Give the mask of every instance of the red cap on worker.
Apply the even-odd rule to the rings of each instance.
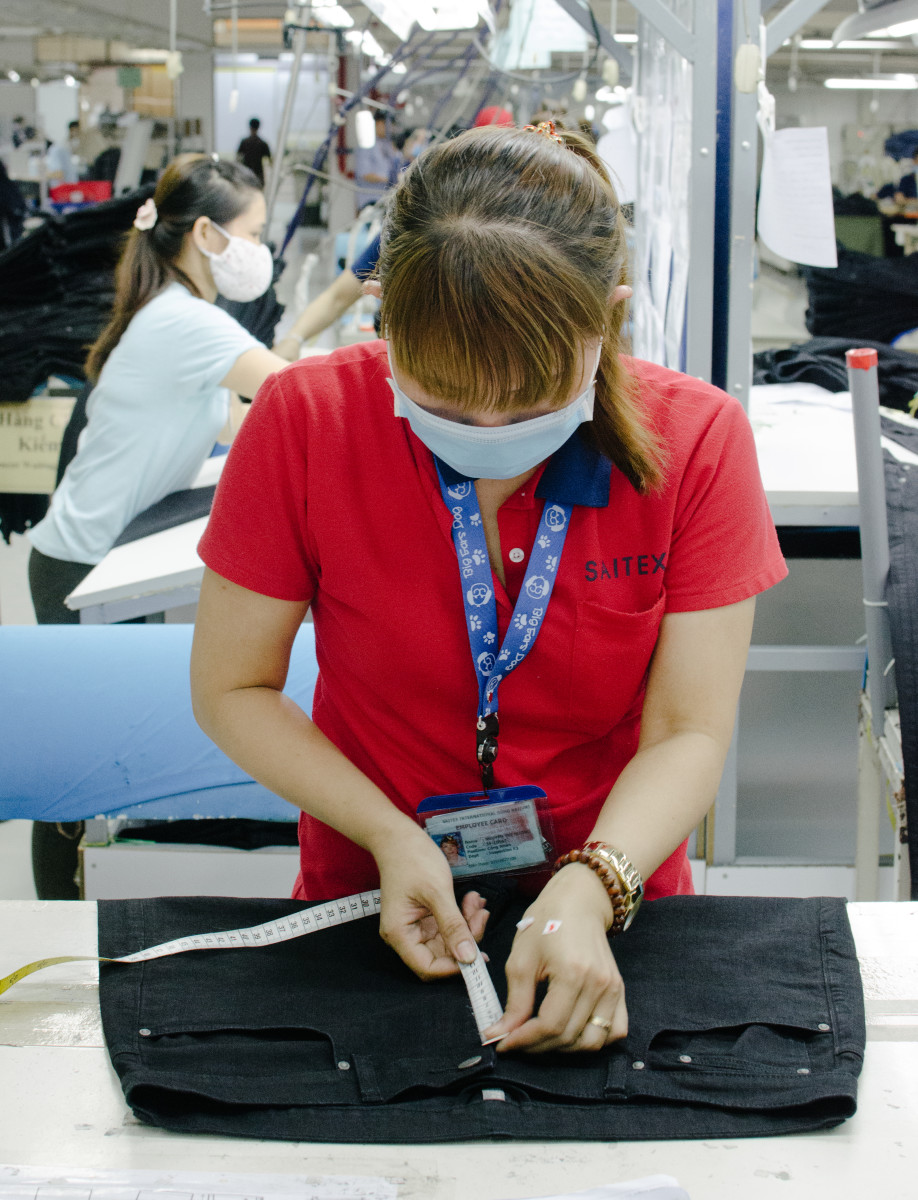
[[[514,120],[512,115],[508,110],[498,106],[488,106],[480,110],[474,119],[473,127],[478,127],[494,125],[509,127],[514,127]]]
[[[877,351],[872,348],[858,348],[847,351],[845,356],[847,365],[850,368],[868,370],[872,367],[876,367],[878,363],[878,358]]]

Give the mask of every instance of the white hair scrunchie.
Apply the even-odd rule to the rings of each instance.
[[[147,231],[153,228],[156,223],[158,216],[157,208],[152,197],[149,197],[137,211],[133,224],[134,228],[143,231]]]

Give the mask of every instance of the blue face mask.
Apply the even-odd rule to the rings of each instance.
[[[489,428],[467,425],[431,414],[408,397],[391,376],[388,381],[394,393],[394,415],[406,418],[415,435],[439,458],[464,477],[502,480],[511,479],[530,470],[548,458],[568,440],[581,423],[592,420],[595,394],[595,376],[601,352],[600,344],[590,385],[574,400],[559,410],[510,425]]]

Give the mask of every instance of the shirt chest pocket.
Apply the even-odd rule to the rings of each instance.
[[[571,665],[571,675],[567,714],[570,724],[581,732],[602,736],[624,721],[639,715],[646,678],[665,610],[665,592],[649,609],[638,611],[621,611],[595,601],[578,601]]]

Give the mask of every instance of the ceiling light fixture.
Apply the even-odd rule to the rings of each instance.
[[[369,30],[363,32],[352,30],[344,35],[346,41],[359,48],[370,58],[379,65],[388,62],[390,57],[383,49]]]
[[[916,19],[887,27],[885,34],[893,38],[906,37],[918,33],[918,19]],[[883,31],[878,31],[876,36],[880,36]]]
[[[493,33],[495,26],[494,15],[488,0],[444,0],[440,2],[424,0],[365,0],[366,7],[398,37],[403,41],[407,40],[415,23],[427,31],[474,29],[484,20]]]
[[[839,77],[829,78],[824,81],[825,88],[837,90],[914,90],[918,89],[918,79],[915,75],[907,74],[888,76],[860,77]]]
[[[319,20],[333,27],[342,28],[353,28],[354,20],[347,11],[333,0],[313,0],[313,15]]]
[[[901,43],[893,40],[879,40],[872,37],[864,40],[849,40],[834,44],[831,39],[811,38],[803,38],[799,44],[801,49],[813,51],[825,51],[834,49],[845,51],[865,51],[874,52],[884,50],[896,50],[907,49]],[[882,31],[884,35],[886,31]]]

